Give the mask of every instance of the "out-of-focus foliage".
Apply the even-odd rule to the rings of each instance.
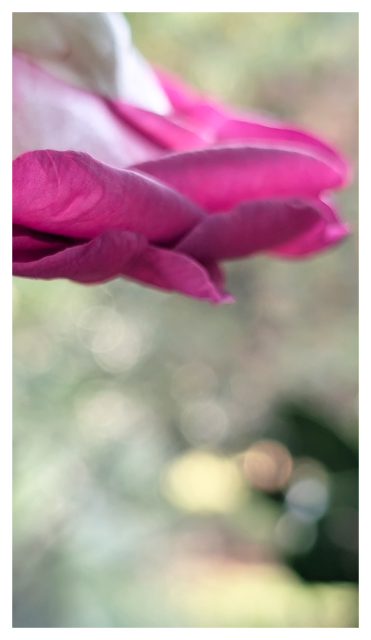
[[[229,288],[237,297],[236,305],[217,307],[147,289],[122,280],[87,288],[64,281],[14,281],[14,627],[357,627],[357,521],[357,181],[338,200],[355,233],[341,246],[310,261],[285,263],[260,257],[228,266]],[[137,46],[148,59],[179,74],[203,91],[245,108],[268,110],[312,129],[343,150],[357,168],[357,13],[174,13],[128,14]]]

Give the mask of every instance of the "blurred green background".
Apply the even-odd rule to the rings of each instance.
[[[339,206],[352,225],[353,235],[342,245],[311,260],[290,263],[261,257],[227,264],[228,286],[238,302],[219,307],[118,280],[101,286],[80,286],[67,281],[14,280],[14,627],[358,627],[357,324],[357,185],[358,13],[129,13],[135,44],[150,61],[176,73],[204,92],[237,106],[273,113],[322,135],[351,158],[355,175],[352,186],[337,196]]]

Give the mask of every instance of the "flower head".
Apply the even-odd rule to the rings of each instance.
[[[349,169],[340,155],[327,144],[307,133],[266,118],[242,114],[202,97],[163,73],[155,72],[132,46],[128,26],[120,14],[76,13],[14,14],[14,108],[13,217],[14,275],[35,278],[66,278],[84,283],[97,283],[121,276],[216,303],[232,299],[225,291],[221,261],[263,253],[289,258],[309,256],[342,239],[349,232],[331,203],[330,193],[346,183]]]

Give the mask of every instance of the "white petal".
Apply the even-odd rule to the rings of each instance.
[[[62,82],[22,56],[13,55],[13,144],[14,158],[25,151],[49,148],[62,151],[68,150],[83,151],[103,162],[119,168],[124,168],[132,164],[158,157],[163,151],[115,116],[105,101],[95,94]]]
[[[130,29],[122,14],[116,13],[13,13],[13,44],[16,49],[31,58],[58,78],[65,81],[108,97],[119,98],[136,105],[160,113],[166,113],[171,109],[168,100],[150,66],[132,46]]]

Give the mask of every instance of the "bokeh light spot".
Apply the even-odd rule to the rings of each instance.
[[[273,492],[282,489],[289,479],[293,466],[293,462],[290,454],[287,448],[277,441],[271,440],[260,440],[252,445],[245,454],[244,459],[244,471],[250,483],[254,486],[265,491]]]
[[[286,495],[286,502],[290,510],[296,514],[301,519],[307,521],[314,521],[319,519],[326,513],[329,500],[329,493],[327,488],[323,482],[316,478],[307,478],[295,482],[289,489]]]
[[[242,479],[237,466],[233,460],[202,451],[193,451],[174,460],[164,474],[162,480],[162,489],[167,498],[176,506],[189,511],[202,512],[229,512],[235,508],[240,498],[243,485]]]
[[[102,385],[102,388],[98,390],[91,389],[83,390],[77,397],[75,403],[75,410],[80,432],[89,439],[100,439],[104,440],[117,439],[128,434],[143,418],[143,412],[138,404],[131,398],[121,393],[119,389],[112,387]]]

